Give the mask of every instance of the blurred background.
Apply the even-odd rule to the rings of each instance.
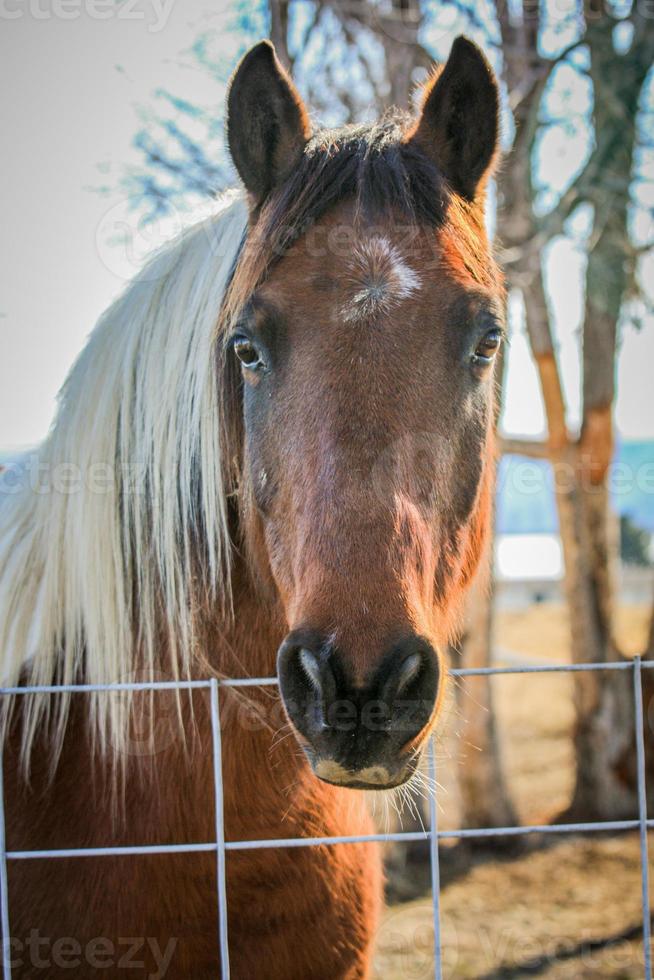
[[[507,279],[510,342],[504,356],[493,581],[475,584],[464,635],[450,654],[455,667],[612,662],[637,655],[654,660],[654,309],[654,3],[559,0],[253,0],[1,0],[0,66],[3,131],[2,282],[0,297],[0,462],[41,440],[49,427],[58,388],[99,314],[138,269],[146,255],[211,207],[216,194],[236,183],[224,143],[223,108],[227,80],[239,56],[260,37],[270,36],[319,124],[339,124],[377,117],[393,104],[408,109],[434,60],[445,60],[454,36],[464,32],[482,45],[502,81],[504,158],[490,196],[489,223]],[[440,828],[630,819],[637,815],[632,677],[626,672],[469,677],[452,684],[439,741]],[[494,838],[483,846],[452,840],[441,847],[446,977],[642,977],[639,846],[636,833],[574,837]],[[379,940],[376,976],[391,979],[428,977],[432,969],[428,850],[421,844],[388,848],[388,911]],[[421,827],[425,802],[418,793],[412,801],[379,802],[380,822],[385,826]],[[644,671],[649,796],[654,798],[654,672]]]

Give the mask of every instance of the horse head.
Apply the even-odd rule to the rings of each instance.
[[[327,781],[366,789],[399,785],[411,775],[437,716],[445,676],[440,650],[455,628],[464,593],[484,554],[493,488],[494,368],[503,333],[503,291],[485,231],[485,190],[498,147],[498,93],[494,75],[477,46],[459,37],[445,66],[428,80],[416,120],[392,115],[374,124],[313,133],[305,106],[267,41],[246,54],[233,76],[228,99],[228,130],[231,155],[249,196],[250,227],[226,300],[225,370],[233,372],[240,392],[238,474],[242,529],[259,580],[280,602],[288,629],[277,658],[280,687],[287,714],[317,776]]]

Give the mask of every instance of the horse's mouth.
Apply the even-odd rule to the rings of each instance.
[[[401,770],[392,772],[382,765],[371,766],[356,770],[347,769],[335,760],[324,758],[316,761],[310,760],[315,775],[324,782],[336,786],[364,790],[386,790],[396,788],[404,784],[414,775],[416,766],[415,761],[403,766]]]

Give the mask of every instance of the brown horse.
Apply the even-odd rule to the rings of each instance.
[[[36,456],[4,472],[0,525],[0,645],[5,684],[109,683],[121,680],[274,675],[276,657],[279,688],[221,689],[226,839],[367,834],[372,830],[364,790],[395,787],[411,779],[436,718],[445,680],[438,648],[452,635],[463,595],[484,553],[493,483],[494,360],[502,337],[502,288],[483,225],[485,189],[496,153],[499,101],[494,76],[479,49],[462,37],[426,86],[418,119],[391,116],[373,125],[313,133],[304,106],[267,41],[250,50],[236,70],[228,96],[229,149],[246,190],[155,258],[100,322],[66,385],[54,429]],[[8,850],[215,841],[210,719],[206,690],[177,694],[166,689],[152,694],[107,692],[15,695],[6,718],[4,763]],[[215,853],[196,853],[9,860],[9,912],[13,977],[162,977],[199,980],[219,976]],[[383,886],[377,844],[350,843],[328,846],[227,852],[227,879],[231,972],[238,980],[333,980],[368,976]]]

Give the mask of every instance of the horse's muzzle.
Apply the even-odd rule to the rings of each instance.
[[[396,786],[406,781],[415,771],[421,748],[435,718],[441,679],[440,660],[432,645],[421,636],[411,635],[394,644],[381,659],[365,686],[356,686],[349,681],[346,656],[325,638],[309,630],[295,630],[286,637],[278,652],[278,677],[285,708],[316,775],[324,781],[353,788],[380,789]]]

